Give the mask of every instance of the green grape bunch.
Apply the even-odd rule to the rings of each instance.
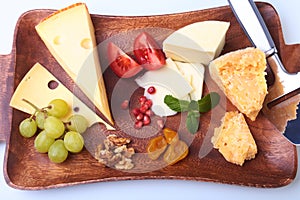
[[[48,154],[49,160],[54,163],[60,163],[64,162],[67,158],[69,153],[77,153],[81,152],[84,147],[84,140],[81,134],[82,134],[86,131],[88,127],[88,123],[87,119],[83,116],[78,114],[72,114],[65,123],[61,118],[65,118],[71,111],[71,109],[67,102],[62,99],[55,99],[49,102],[47,106],[43,108],[39,108],[32,103],[24,99],[23,100],[27,103],[33,107],[36,111],[29,117],[24,119],[19,125],[19,129],[20,135],[26,138],[30,138],[36,135],[36,137],[34,140],[34,147],[37,152],[45,154]]]

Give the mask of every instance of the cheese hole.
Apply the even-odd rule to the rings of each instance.
[[[56,89],[58,87],[59,83],[57,81],[53,80],[52,80],[48,82],[48,88],[52,90]]]
[[[79,112],[80,108],[79,110],[79,107],[74,107],[73,110],[75,112]]]
[[[56,36],[53,41],[54,44],[56,45],[60,45],[62,42],[62,38],[60,36]]]
[[[82,40],[80,44],[82,48],[87,49],[91,49],[92,47],[92,41],[88,38],[86,38]]]

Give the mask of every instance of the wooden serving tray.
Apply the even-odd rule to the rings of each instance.
[[[219,152],[215,150],[209,151],[207,155],[199,159],[200,146],[208,142],[204,140],[209,128],[219,126],[220,120],[211,120],[212,112],[204,114],[201,120],[201,128],[191,143],[188,157],[175,165],[147,171],[150,164],[139,165],[146,170],[141,173],[134,171],[125,172],[103,167],[86,149],[80,154],[72,155],[62,164],[52,164],[45,154],[36,153],[33,147],[33,139],[23,139],[18,132],[18,123],[28,115],[10,108],[9,103],[12,94],[24,75],[36,62],[40,62],[70,88],[73,83],[51,55],[35,31],[34,26],[55,10],[33,10],[25,13],[20,17],[15,30],[13,49],[10,55],[0,55],[0,62],[1,69],[0,78],[0,83],[2,87],[0,95],[0,139],[6,142],[6,148],[4,164],[4,174],[7,184],[14,188],[31,190],[60,187],[78,184],[106,181],[146,179],[172,179],[206,181],[257,187],[280,187],[291,183],[295,177],[297,170],[297,152],[295,147],[286,140],[261,113],[255,122],[247,121],[258,146],[258,153],[255,159],[247,162],[242,167],[226,162]],[[98,44],[113,35],[136,29],[158,27],[174,30],[194,22],[208,20],[219,20],[228,21],[232,24],[227,34],[226,43],[223,53],[246,47],[251,45],[236,20],[228,6],[216,8],[175,14],[152,16],[141,16],[135,17],[92,15]],[[266,3],[256,3],[273,37],[285,66],[291,71],[300,71],[300,60],[298,56],[300,52],[300,45],[285,45],[279,18],[273,7]],[[103,74],[107,87],[109,99],[117,77],[108,70]],[[141,153],[146,146],[146,141],[133,136],[133,144]],[[222,104],[215,109],[219,112],[225,109],[230,110],[236,109],[222,96]],[[207,84],[211,83],[211,89],[218,92],[218,88],[208,76],[204,92],[208,92]],[[166,122],[168,126],[174,127],[178,118]],[[160,43],[168,35],[156,33]],[[93,129],[101,132],[101,126],[97,125]],[[187,135],[183,135],[183,139],[189,139]],[[120,125],[120,121],[116,120],[116,124]],[[127,45],[126,40],[123,45]],[[140,91],[133,95],[138,95]]]

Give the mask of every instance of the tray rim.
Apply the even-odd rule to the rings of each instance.
[[[287,179],[279,184],[260,185],[252,184],[246,185],[237,181],[238,182],[226,181],[218,181],[214,179],[209,178],[197,177],[178,176],[174,177],[166,177],[163,175],[136,176],[136,177],[129,176],[117,177],[112,177],[97,179],[81,181],[77,181],[64,183],[55,184],[46,186],[25,186],[14,184],[10,179],[8,175],[7,168],[8,152],[10,144],[9,140],[11,132],[11,126],[8,134],[4,134],[4,140],[6,144],[4,160],[4,174],[5,180],[9,186],[17,189],[26,190],[38,190],[63,187],[82,184],[91,183],[113,181],[140,180],[154,179],[183,180],[190,180],[219,183],[234,185],[240,186],[266,188],[280,187],[285,186],[291,183],[294,179],[296,177],[298,165],[298,159],[297,150],[295,145],[293,146],[294,158],[294,169],[292,177]],[[129,18],[150,18],[160,16],[165,16],[184,15],[194,13],[196,13],[207,10],[215,10],[228,8],[228,5],[216,7],[190,11],[153,15],[123,15],[104,15],[91,13],[91,17],[99,17],[115,19],[120,18],[124,19]],[[20,23],[24,16],[33,12],[52,12],[57,11],[54,9],[35,9],[29,10],[20,15],[15,26],[13,39],[12,50],[9,54],[5,55],[0,55],[0,64],[2,57],[9,59],[9,65],[13,65],[13,72],[15,72],[16,62],[17,57],[16,54],[16,37],[18,32],[18,28]],[[279,15],[273,5],[267,2],[255,2],[259,4],[272,7],[276,14]],[[282,32],[281,24],[279,19],[279,28]],[[0,142],[3,137],[2,137],[0,132]],[[15,85],[13,84],[13,93]],[[15,78],[15,74],[13,74],[13,78]]]

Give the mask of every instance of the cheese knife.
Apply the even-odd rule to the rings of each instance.
[[[289,73],[284,66],[279,58],[277,49],[274,42],[260,13],[253,0],[228,0],[230,6],[237,20],[241,26],[254,47],[258,48],[265,52],[266,57],[268,65],[272,69],[278,69],[273,71],[273,78],[278,78],[279,83],[281,83],[282,87],[282,93],[266,102],[269,109],[271,109],[275,106],[280,104],[293,97],[300,94],[300,73]],[[284,135],[288,140],[294,144],[299,145],[300,143],[300,135],[295,133],[297,129],[297,124],[300,123],[299,112],[296,120],[290,121],[288,123]],[[274,85],[268,83],[269,88]],[[271,73],[268,70],[267,73]],[[272,74],[268,74],[267,77],[270,75]]]
[[[300,73],[289,73],[284,66],[279,58],[277,49],[274,42],[260,13],[253,0],[228,0],[230,6],[233,12],[241,26],[251,42],[253,46],[265,52],[268,64],[272,69],[277,69],[277,71],[273,71],[274,74],[276,74],[275,78],[278,77],[283,87],[282,94],[270,100],[267,105],[270,109],[280,103],[300,93]],[[269,84],[269,87],[272,87],[272,84]]]

